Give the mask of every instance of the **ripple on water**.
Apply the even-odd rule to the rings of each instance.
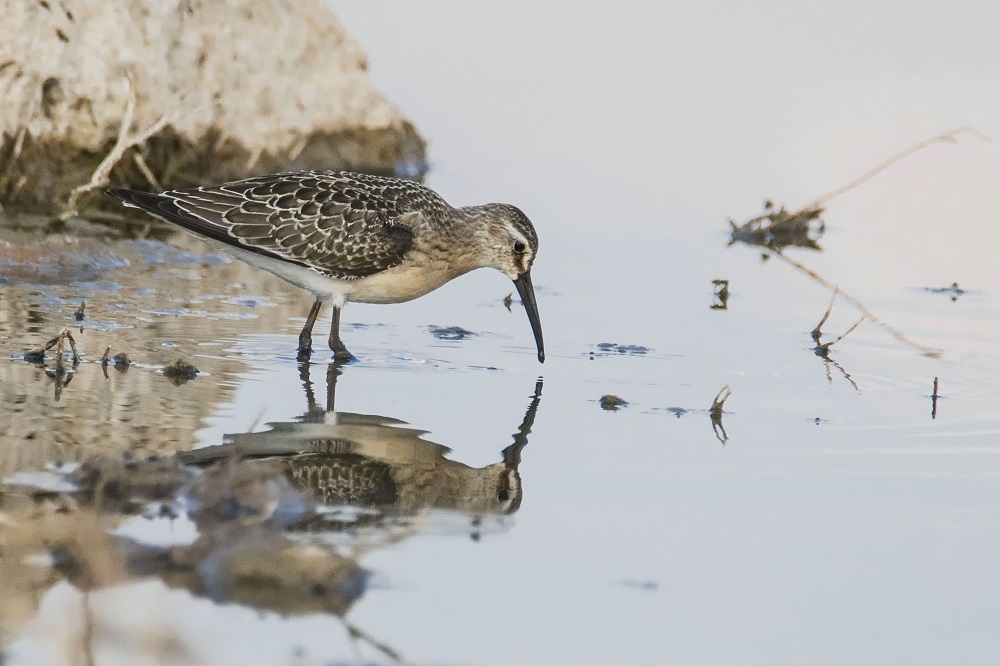
[[[87,319],[81,322],[75,323],[74,326],[85,329],[99,331],[106,331],[130,329],[136,328],[135,324],[117,321],[95,321]]]
[[[235,305],[252,308],[263,307],[278,307],[278,304],[263,296],[243,296],[239,297],[232,297],[221,300],[222,304]]]
[[[105,272],[130,265],[129,261],[110,250],[105,242],[87,238],[82,239],[53,235],[40,240],[18,243],[0,242],[0,271],[6,283],[18,282],[32,284],[66,284],[93,280]]]
[[[184,317],[214,320],[240,320],[257,319],[259,315],[249,312],[229,312],[196,310],[180,307],[182,308],[156,308],[142,311],[143,313],[170,317]]]

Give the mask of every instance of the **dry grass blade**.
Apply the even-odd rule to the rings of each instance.
[[[54,338],[50,339],[42,349],[33,353],[41,355],[55,347],[57,354],[56,361],[61,367],[63,356],[65,340],[69,342],[72,353],[72,357],[74,364],[78,364],[80,360],[75,341],[71,332],[68,327],[64,327]]]
[[[42,349],[43,352],[48,351],[54,347],[60,342],[62,338],[61,333],[48,341]]]
[[[963,126],[924,140],[913,145],[893,156],[858,178],[844,186],[810,203],[802,209],[815,208],[822,206],[832,199],[861,185],[889,168],[901,160],[937,143],[957,143],[957,136],[961,134],[970,134],[984,141],[991,142],[991,138],[983,133],[969,126]]]
[[[108,185],[111,171],[120,161],[126,152],[131,148],[146,142],[150,137],[163,129],[168,123],[167,115],[162,116],[148,128],[129,138],[129,131],[133,121],[136,101],[134,89],[130,76],[126,76],[125,81],[127,100],[116,142],[112,148],[95,170],[89,182],[74,188],[59,219],[65,221],[78,214],[81,200],[91,193]]]
[[[68,328],[64,329],[66,338],[69,342],[72,354],[72,359],[75,365],[80,362],[80,359],[76,345],[75,340],[70,330]]]
[[[133,155],[133,160],[149,184],[154,190],[159,191],[164,189],[155,176],[140,152],[135,152]]]
[[[818,343],[822,333],[821,329],[828,319],[831,313],[837,296],[839,292],[839,286],[835,286],[831,298],[829,305],[821,320],[811,332],[811,337]]]
[[[827,350],[833,345],[838,343],[845,338],[859,326],[867,317],[862,316],[851,326],[842,334],[834,340],[823,344],[822,348]]]
[[[833,291],[835,296],[841,295],[861,312],[863,316],[879,325],[898,341],[914,348],[922,355],[938,359],[942,354],[941,350],[925,346],[910,340],[899,331],[877,317],[856,298],[844,292],[809,268],[785,255],[782,248],[792,246],[808,247],[805,239],[795,236],[776,243],[775,230],[787,221],[819,214],[830,200],[859,186],[886,170],[901,160],[937,143],[957,143],[959,135],[969,134],[983,141],[991,142],[992,138],[970,126],[962,126],[916,143],[886,160],[850,183],[790,213],[781,208],[776,214],[770,201],[765,203],[765,214],[739,227],[730,219],[734,239],[729,244],[738,241],[753,245],[763,245],[769,247],[776,256]],[[818,343],[821,328],[829,314],[829,308],[827,314],[812,332],[813,339]],[[817,348],[824,349],[842,339],[860,323],[860,321],[837,340]],[[761,242],[758,236],[765,238],[770,242]]]
[[[836,290],[838,295],[852,304],[866,318],[879,325],[898,341],[914,348],[922,355],[932,358],[939,358],[942,354],[941,350],[919,344],[909,339],[902,333],[876,316],[856,298],[841,290],[837,286],[823,278],[819,274],[781,252],[775,252],[774,255],[805,274],[820,284],[832,290]]]
[[[724,404],[728,398],[732,395],[733,392],[730,385],[727,384],[720,390],[713,401],[709,411],[711,415],[721,417],[723,410]]]

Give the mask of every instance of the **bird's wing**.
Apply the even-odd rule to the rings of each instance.
[[[435,215],[448,205],[432,191],[418,184],[390,178],[329,171],[314,171],[270,175],[209,187],[168,191],[157,194],[118,188],[107,190],[128,205],[139,208],[196,233],[233,246],[299,264],[334,278],[349,280],[376,274],[401,263],[413,244],[414,230],[429,215]]]

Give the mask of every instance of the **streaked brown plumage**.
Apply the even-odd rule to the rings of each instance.
[[[482,267],[494,267],[513,279],[529,316],[540,362],[544,360],[542,334],[529,272],[539,243],[530,220],[515,206],[500,204],[455,208],[430,189],[412,181],[338,171],[308,171],[264,176],[211,187],[167,191],[157,194],[113,187],[108,192],[122,201],[222,245],[231,254],[313,292],[316,299],[299,339],[299,359],[307,359],[311,351],[311,331],[323,302],[333,302],[334,310],[329,344],[339,360],[352,357],[339,338],[339,312],[346,302],[393,303],[414,299],[471,270]]]

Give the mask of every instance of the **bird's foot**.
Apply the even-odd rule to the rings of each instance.
[[[312,351],[311,338],[300,336],[297,352],[297,361],[302,362],[307,362],[310,358]]]
[[[343,342],[339,340],[330,340],[330,348],[334,353],[334,360],[338,363],[344,363],[355,360],[355,356],[347,349]]]
[[[344,363],[352,361],[357,358],[352,354],[345,348],[345,349],[334,350],[334,358],[335,362],[340,363]]]

